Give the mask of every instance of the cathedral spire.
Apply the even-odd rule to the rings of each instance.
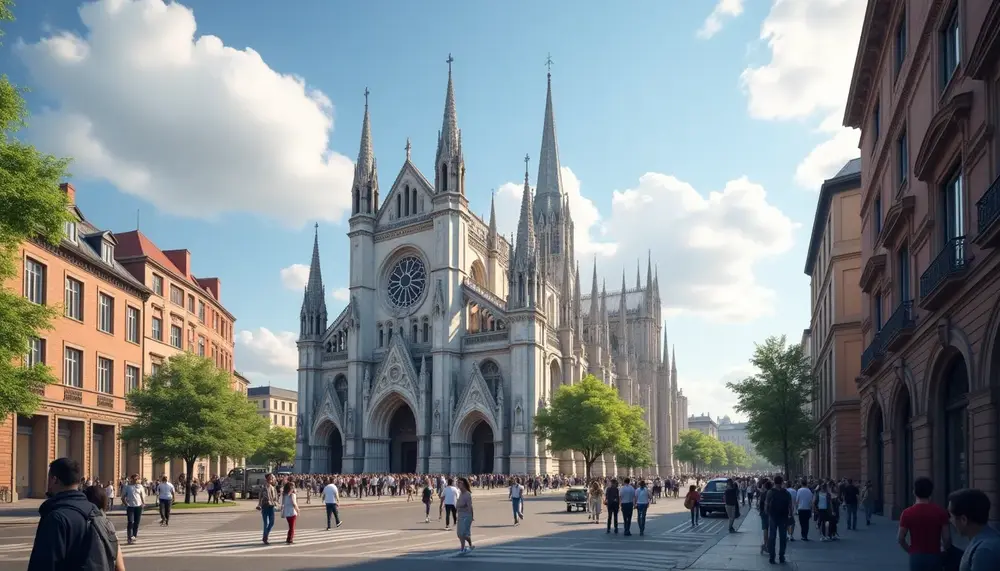
[[[353,214],[362,214],[373,215],[378,211],[378,188],[377,165],[374,153],[371,132],[369,108],[369,97],[370,91],[366,88],[364,93],[365,99],[365,106],[359,152],[355,166],[352,188]]]
[[[536,182],[536,208],[545,213],[561,210],[564,193],[562,184],[552,96],[551,58],[546,62],[549,67],[546,101],[541,148],[538,161],[538,176]]]
[[[663,330],[663,336],[662,359],[662,363],[665,367],[669,367],[670,361],[669,352],[668,333],[666,323],[664,323]]]
[[[520,214],[518,226],[516,255],[519,261],[523,263],[534,257],[535,251],[535,233],[533,217],[532,213],[533,199],[529,182],[529,176],[528,169],[530,157],[525,154],[525,173]]]
[[[449,54],[447,61],[448,67],[448,80],[442,126],[439,136],[436,158],[435,176],[436,182],[435,186],[437,192],[464,192],[464,160],[461,142],[461,133],[458,127],[457,110],[456,106],[452,73],[452,65],[455,59]]]
[[[326,330],[327,312],[325,301],[325,289],[323,284],[318,241],[318,223],[315,227],[313,250],[308,278],[304,293],[303,302],[300,314],[301,325],[300,332],[300,338],[314,337],[322,334]]]
[[[675,347],[672,347],[671,364],[671,369],[672,377],[676,380],[677,369],[676,358],[676,352]]]
[[[491,196],[491,203],[489,223],[489,235],[487,238],[487,248],[491,251],[496,251],[498,247],[498,235],[495,208],[495,192]]]
[[[609,318],[607,308],[607,302],[606,283],[602,283],[600,310],[600,314],[602,334],[601,338],[603,349],[603,354],[608,358],[610,358],[610,331]]]
[[[638,258],[637,257],[636,274],[636,289],[641,289],[641,279],[640,262]]]
[[[619,303],[619,351],[622,356],[628,356],[627,327],[627,314],[626,283],[625,272],[623,269],[622,280],[622,286]]]
[[[583,327],[581,315],[582,309],[582,296],[580,280],[579,262],[577,262],[575,270],[573,306],[573,315],[576,337],[579,343],[582,343]]]
[[[646,286],[647,296],[651,296],[653,291],[653,271],[651,259],[651,249],[648,253],[647,263]]]
[[[600,312],[600,299],[599,295],[597,271],[596,270],[597,260],[595,255],[592,282],[592,287],[590,297],[590,307],[589,316],[591,336],[589,341],[594,344],[599,344],[601,339],[600,328],[602,324]]]

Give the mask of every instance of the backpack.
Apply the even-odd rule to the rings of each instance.
[[[787,490],[775,487],[768,492],[765,502],[768,515],[773,516],[786,516],[789,512],[791,501],[791,497]]]
[[[102,511],[95,506],[89,513],[76,506],[71,505],[67,507],[80,513],[84,518],[87,528],[81,547],[81,571],[110,571],[114,569],[118,553],[119,546],[114,527]]]

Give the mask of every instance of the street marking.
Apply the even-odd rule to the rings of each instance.
[[[664,557],[664,553],[660,551],[637,550],[630,548],[625,551],[545,547],[532,548],[521,546],[495,545],[476,549],[470,553],[463,554],[457,551],[449,554],[430,557],[410,556],[414,559],[426,559],[437,560],[461,558],[476,562],[484,562],[514,564],[538,564],[580,567],[607,568],[630,571],[644,571],[674,566],[678,560],[674,558]]]

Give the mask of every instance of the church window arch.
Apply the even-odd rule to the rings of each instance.
[[[479,365],[480,371],[491,393],[495,397],[497,394],[498,390],[502,390],[503,384],[503,377],[499,366],[494,360],[485,360]]]
[[[418,212],[417,206],[418,202],[418,198],[417,191],[415,188],[411,190],[412,194],[412,202],[411,200],[413,214],[417,214]]]
[[[408,185],[405,185],[403,193],[404,195],[404,215],[408,217],[411,213],[410,194]]]
[[[419,328],[418,323],[415,318],[411,323],[411,343],[415,343],[419,342]]]
[[[442,191],[447,191],[448,187],[447,180],[448,172],[447,163],[442,163],[440,169],[441,175],[441,182],[440,186]]]
[[[377,325],[378,335],[378,347],[384,347],[385,343],[385,338],[383,325],[381,323]]]
[[[424,343],[428,343],[430,340],[430,329],[429,320],[424,316],[422,324],[422,339]]]
[[[402,194],[397,194],[396,217],[398,219],[402,217]]]
[[[348,399],[348,381],[344,375],[338,375],[334,382],[334,389],[342,410],[346,407]]]
[[[393,334],[393,324],[390,320],[385,323],[386,335],[386,344],[390,344],[392,340]]]

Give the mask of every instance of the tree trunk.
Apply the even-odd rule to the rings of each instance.
[[[596,456],[589,458],[585,454],[585,478],[588,484],[591,480],[592,470],[592,465],[596,460]]]
[[[185,480],[185,504],[191,503],[191,491],[192,473],[196,459],[197,458],[185,458],[186,471]]]

